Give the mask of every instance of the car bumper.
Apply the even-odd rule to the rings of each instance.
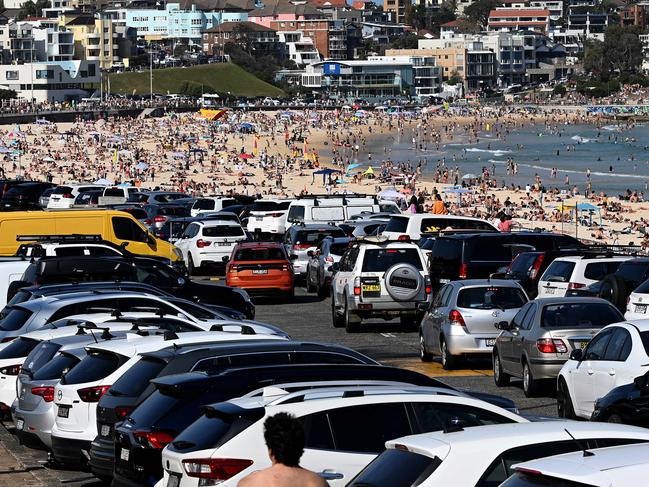
[[[528,358],[528,362],[534,379],[556,379],[565,362],[568,360],[567,356],[565,359],[550,359]]]
[[[51,448],[51,430],[55,420],[54,410],[50,403],[42,403],[35,409],[31,411],[24,411],[16,407],[15,414],[16,420],[21,419],[24,421],[22,431],[26,434],[37,436],[40,440],[47,448]]]
[[[86,440],[81,440],[52,436],[52,452],[55,460],[61,463],[71,465],[78,465],[84,462],[89,452],[91,442]]]
[[[294,260],[293,263],[293,271],[295,276],[301,276],[306,274],[308,261],[307,263],[306,259],[305,261],[298,260]]]
[[[99,436],[92,441],[90,448],[90,461],[89,461],[91,472],[100,477],[113,477],[114,461],[114,443],[112,438],[106,438]]]
[[[453,355],[474,354],[491,354],[493,350],[493,345],[499,333],[479,333],[474,334],[468,333],[460,329],[463,327],[451,325],[444,327],[443,331],[449,353]]]
[[[262,279],[230,277],[226,277],[226,285],[243,289],[249,294],[258,294],[264,291],[267,293],[284,293],[292,291],[294,288],[294,277],[290,275],[269,279]]]

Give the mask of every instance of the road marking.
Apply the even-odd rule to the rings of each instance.
[[[392,333],[379,333],[383,336],[387,338],[397,338],[395,337],[397,336]]]
[[[435,362],[422,362],[418,359],[398,359],[396,360],[390,360],[383,362],[387,365],[390,365],[418,372],[431,377],[458,376],[492,376],[494,372],[490,369],[470,369],[444,370],[441,363]]]

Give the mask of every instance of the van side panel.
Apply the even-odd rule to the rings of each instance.
[[[40,215],[26,219],[22,219],[25,212],[7,212],[0,216],[0,255],[15,255],[20,243],[16,240],[18,236],[45,235],[55,234],[55,221],[48,214],[44,212]]]

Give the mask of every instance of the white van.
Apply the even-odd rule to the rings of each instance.
[[[7,303],[8,291],[12,282],[21,280],[25,271],[32,261],[30,258],[24,257],[4,257],[0,259],[0,309],[4,308]]]
[[[98,205],[103,206],[126,203],[130,195],[139,192],[139,188],[132,186],[123,186],[109,186],[105,188],[102,194],[98,199]]]
[[[217,196],[213,197],[205,197],[197,198],[191,209],[191,216],[195,217],[202,213],[209,212],[218,212],[230,206],[237,205],[238,203],[236,199],[230,197]]]
[[[425,213],[423,214],[404,214],[392,216],[382,234],[390,239],[396,240],[403,235],[409,236],[411,241],[417,241],[421,238],[422,234],[434,234],[448,228],[462,230],[469,230],[489,232],[499,231],[496,227],[488,221],[476,218],[470,217],[447,215],[441,215]]]
[[[299,223],[310,224],[331,223],[341,223],[349,219],[353,216],[365,212],[376,213],[381,212],[385,213],[402,214],[394,201],[379,200],[375,197],[362,195],[310,195],[292,201],[288,209],[286,228]]]

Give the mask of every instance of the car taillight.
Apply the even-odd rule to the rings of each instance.
[[[111,385],[106,385],[104,386],[98,386],[86,388],[78,390],[78,394],[82,401],[87,402],[98,402],[101,397],[110,389]]]
[[[0,369],[0,374],[2,375],[13,376],[17,376],[20,372],[20,370],[22,366],[22,364],[16,364],[18,365],[13,365],[5,367]]]
[[[541,338],[537,340],[537,349],[542,353],[567,353],[567,348],[564,342],[560,339]]]
[[[72,194],[68,193],[62,195],[62,198],[70,199],[74,199],[74,196]]]
[[[586,286],[586,284],[574,282],[569,282],[568,285],[568,289],[577,289],[582,288]]]
[[[266,215],[274,218],[278,218],[283,216],[285,214],[283,213],[280,212],[276,213],[271,213]]]
[[[209,458],[203,459],[193,459],[183,460],[183,466],[188,476],[201,479],[224,480],[228,480],[241,472],[253,464],[253,460],[245,459]]]
[[[531,279],[535,279],[538,274],[539,271],[542,264],[543,263],[545,254],[540,254],[542,255],[537,256],[529,272],[529,276]]]
[[[432,292],[432,286],[430,278],[430,276],[426,275],[425,280],[425,291],[426,295],[430,295]]]
[[[167,218],[166,216],[162,216],[158,215],[160,216],[155,216],[153,220],[157,223],[166,222]]]
[[[150,225],[152,224],[152,220],[150,219],[145,219],[144,221],[146,225]]]
[[[239,268],[238,264],[230,264],[228,272],[233,273],[238,272]]]
[[[360,279],[361,278],[357,277],[354,279],[354,283],[353,292],[355,296],[360,296],[361,294],[361,286]]]
[[[462,315],[459,311],[455,310],[452,310],[449,314],[448,318],[452,325],[456,325],[465,326],[465,323]]]
[[[132,409],[131,407],[125,406],[119,406],[115,408],[115,416],[120,420],[125,418],[129,414]]]
[[[280,270],[284,271],[288,271],[291,267],[291,265],[287,263],[286,264],[282,264],[282,269]]]
[[[135,431],[134,434],[135,440],[140,444],[147,447],[155,449],[162,449],[174,439],[175,437],[166,432],[160,431],[151,432],[139,431]]]
[[[211,245],[211,242],[202,240],[203,239],[198,239],[200,240],[197,240],[196,244],[198,248],[203,248]]]
[[[466,279],[467,277],[467,265],[468,264],[464,263],[460,265],[458,278],[461,279]]]
[[[293,249],[303,250],[306,249],[313,247],[313,245],[308,243],[297,243],[293,245]]]
[[[42,397],[45,402],[52,402],[54,398],[54,386],[47,386],[45,387],[35,387],[31,389],[31,394]]]
[[[412,241],[411,240],[409,235],[399,235],[397,239],[399,241],[408,242]]]

